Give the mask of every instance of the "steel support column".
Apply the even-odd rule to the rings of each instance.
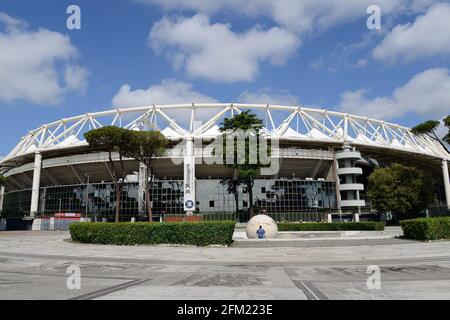
[[[339,213],[342,213],[341,203],[340,186],[340,181],[338,173],[338,163],[336,157],[336,150],[333,150],[333,161],[332,166],[333,176],[335,184],[336,200],[336,205]]]

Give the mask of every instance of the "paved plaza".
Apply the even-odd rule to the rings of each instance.
[[[450,299],[450,241],[418,242],[396,239],[335,239],[295,240],[272,243],[266,242],[259,247],[249,243],[243,244],[238,242],[230,247],[210,247],[204,248],[177,246],[114,246],[77,244],[69,241],[69,232],[0,232],[0,299],[228,299],[413,299]],[[366,283],[368,277],[367,268],[372,265],[378,266],[381,271],[381,288],[369,290]],[[67,286],[68,270],[72,266],[78,266],[81,273],[81,288],[69,290]]]

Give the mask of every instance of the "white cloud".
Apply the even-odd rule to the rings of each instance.
[[[423,15],[417,17],[414,23],[410,24],[399,25],[394,28],[373,51],[373,56],[378,60],[393,63],[398,61],[409,62],[422,58],[428,58],[437,56],[450,54],[450,4],[444,3],[440,3],[433,6]]]
[[[368,58],[360,58],[366,56],[366,51],[369,46],[373,46],[371,44],[379,38],[376,32],[369,32],[364,34],[361,40],[359,41],[348,44],[341,43],[337,43],[333,49],[323,53],[309,64],[313,70],[325,69],[330,72],[335,73],[340,71],[361,68],[365,68],[368,64]]]
[[[81,92],[85,92],[87,87],[87,83],[86,79],[89,77],[90,73],[86,68],[75,65],[74,66],[70,65],[69,64],[66,68],[64,76],[65,81],[67,85],[67,89],[69,90],[73,90]]]
[[[288,59],[300,46],[300,40],[293,34],[276,26],[268,30],[264,30],[257,26],[243,33],[234,33],[229,24],[211,24],[208,18],[202,15],[196,15],[190,18],[183,18],[173,19],[165,18],[155,24],[149,35],[149,46],[157,52],[162,52],[171,59],[175,69],[184,68],[189,76],[204,78],[216,82],[232,83],[239,81],[252,81],[258,74],[261,64],[267,62],[273,65],[283,65]]]
[[[298,105],[299,103],[298,97],[295,96],[283,91],[273,92],[268,89],[262,89],[255,92],[251,92],[247,90],[241,93],[238,99],[239,102],[243,103],[266,104],[289,105]]]
[[[3,12],[0,12],[0,23],[4,24],[7,31],[22,30],[28,27],[28,25],[25,21],[20,19],[14,18]]]
[[[112,104],[114,107],[121,108],[155,105],[170,104],[203,103],[214,103],[218,101],[211,97],[202,94],[194,90],[192,84],[171,79],[166,79],[159,84],[150,86],[147,90],[131,90],[130,86],[126,84],[122,86],[117,94],[112,98]],[[170,117],[176,120],[187,127],[190,120],[190,114],[189,110],[165,110],[164,112]],[[210,108],[206,109],[201,109],[196,112],[196,121],[203,121],[210,118],[218,112],[218,108]]]
[[[332,27],[357,20],[362,20],[369,15],[366,11],[369,5],[374,5],[373,0],[349,0],[343,1],[327,0],[163,0],[131,0],[137,2],[157,6],[170,13],[198,14],[194,18],[172,21],[165,19],[155,26],[150,37],[151,45],[155,50],[168,49],[164,52],[170,59],[174,68],[178,70],[185,68],[189,75],[214,81],[228,83],[253,80],[259,71],[260,65],[266,61],[271,61],[271,56],[285,53],[281,60],[284,62],[297,51],[303,39],[317,34]],[[400,17],[424,12],[439,0],[378,0],[376,4],[381,8],[384,29]],[[352,56],[362,49],[351,50],[352,44],[350,50],[342,49],[344,56],[339,53],[320,57],[311,64],[313,68],[329,65],[328,69],[334,72],[344,68],[362,68],[367,65],[368,59],[357,59]],[[243,17],[254,23],[272,21],[277,27],[265,31],[257,27],[246,33],[234,33],[229,25],[210,24],[209,20],[203,21],[200,17],[215,17],[228,14]],[[194,39],[187,33],[198,30]],[[371,32],[379,37],[383,32]],[[265,46],[255,47],[256,42]],[[370,48],[374,45],[371,37]],[[366,22],[361,22],[363,29]]]
[[[179,12],[186,11],[204,14],[210,16],[224,12],[233,12],[241,15],[243,14],[253,18],[260,17],[265,17],[273,20],[275,23],[284,28],[297,33],[303,33],[326,29],[338,24],[358,19],[367,16],[366,11],[368,6],[374,4],[373,0],[348,0],[344,1],[326,0],[212,0],[134,0],[137,2],[156,5],[169,12]],[[383,16],[391,13],[406,12],[420,12],[424,10],[431,4],[438,1],[434,0],[379,0],[375,3],[381,7]]]
[[[354,91],[344,92],[341,96],[341,100],[339,109],[345,112],[386,120],[398,118],[407,114],[414,114],[424,116],[431,119],[439,119],[449,113],[450,99],[450,75],[448,69],[429,69],[416,75],[403,86],[397,89],[389,96],[383,96],[370,99],[367,96],[368,91],[362,89]]]
[[[191,102],[200,103],[218,102],[215,99],[194,91],[191,84],[171,79],[166,79],[161,82],[161,84],[154,85],[145,90],[140,90],[140,89],[132,91],[129,85],[126,84],[121,87],[119,91],[112,100],[112,105],[115,107],[134,107],[163,104],[193,103]]]
[[[8,103],[20,100],[37,104],[55,105],[61,101],[67,91],[78,90],[85,88],[88,74],[86,69],[77,66],[74,62],[78,57],[78,49],[72,45],[69,37],[61,34],[44,29],[33,31],[29,30],[26,22],[22,21],[0,12],[0,102]]]

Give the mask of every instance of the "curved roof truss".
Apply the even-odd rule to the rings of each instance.
[[[282,139],[299,141],[347,143],[357,145],[385,148],[425,155],[450,160],[450,155],[439,142],[427,136],[417,136],[411,133],[409,128],[379,120],[334,111],[306,108],[299,106],[266,105],[258,104],[193,104],[159,105],[114,109],[67,118],[43,125],[25,135],[11,152],[2,160],[1,164],[18,157],[33,153],[37,151],[43,152],[53,150],[73,148],[87,145],[83,135],[87,131],[104,126],[111,125],[133,130],[160,130],[168,139],[177,140],[190,136],[213,138],[219,134],[218,126],[224,117],[229,117],[246,110],[250,109],[265,121],[264,134]]]

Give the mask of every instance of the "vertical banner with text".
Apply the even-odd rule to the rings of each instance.
[[[194,156],[189,155],[184,157],[184,211],[191,212],[195,211],[195,160]]]

